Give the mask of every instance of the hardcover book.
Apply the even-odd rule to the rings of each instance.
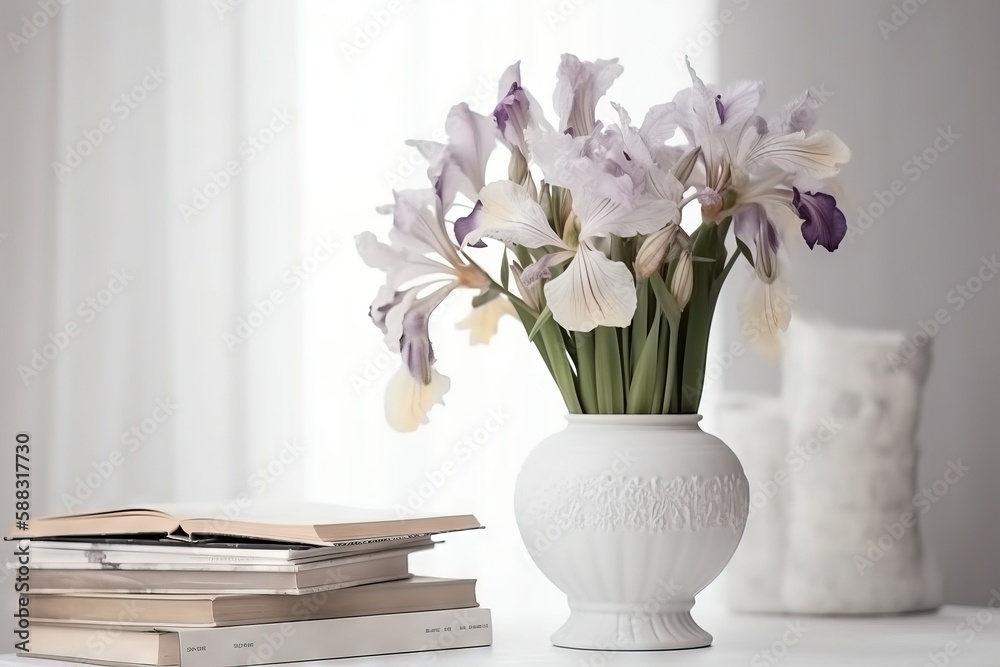
[[[150,629],[192,627],[213,627],[399,613],[477,607],[474,579],[448,579],[416,576],[408,579],[295,596],[283,595],[100,594],[96,593],[28,594],[32,622],[55,622],[79,624],[99,624]]]
[[[161,631],[115,629],[113,635],[108,628],[34,623],[29,650],[18,655],[94,662],[117,665],[200,667],[242,667],[246,665],[380,655],[421,651],[489,646],[492,642],[491,611],[482,607],[282,623]]]
[[[104,567],[111,569],[210,569],[215,566],[242,565],[290,565],[322,561],[340,557],[413,546],[426,547],[434,543],[429,535],[335,544],[328,546],[297,545],[254,540],[204,539],[191,543],[169,539],[107,538],[101,541],[90,539],[34,539],[30,541],[31,565],[32,569],[100,569]]]
[[[302,594],[392,580],[409,578],[408,554],[428,546],[422,547],[414,546],[303,564],[276,566],[231,565],[220,568],[192,570],[159,569],[129,570],[118,568],[92,569],[32,569],[31,591],[42,593],[81,592],[160,593],[213,593]]]

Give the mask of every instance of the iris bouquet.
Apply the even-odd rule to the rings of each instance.
[[[766,119],[756,112],[764,89],[761,81],[741,81],[719,92],[705,84],[688,64],[692,83],[668,102],[651,107],[637,127],[624,107],[611,103],[619,122],[607,126],[595,119],[597,104],[623,70],[617,59],[586,62],[566,53],[559,66],[553,100],[558,123],[547,121],[535,97],[522,85],[519,62],[507,68],[500,80],[497,104],[490,115],[479,114],[463,103],[451,108],[446,122],[447,142],[410,141],[428,162],[429,188],[394,192],[394,203],[376,209],[393,217],[387,244],[368,231],[356,237],[358,251],[367,265],[385,272],[386,278],[369,311],[390,349],[402,355],[402,367],[387,385],[387,419],[397,430],[415,430],[450,387],[450,380],[437,371],[427,323],[435,310],[454,290],[472,290],[470,315],[459,325],[471,330],[472,342],[487,342],[504,314],[517,317],[546,365],[571,413],[622,414],[697,413],[701,396],[712,316],[724,281],[742,256],[757,275],[744,305],[766,338],[787,327],[789,316],[786,282],[788,261],[782,247],[799,237],[811,248],[836,249],[847,232],[845,217],[831,193],[829,180],[849,158],[849,150],[832,132],[812,130],[820,102],[808,92],[789,102],[778,115]],[[488,239],[504,246],[499,266],[490,273],[475,256]],[[487,165],[499,144],[508,158],[507,179],[486,182]],[[695,201],[696,225],[681,215]]]

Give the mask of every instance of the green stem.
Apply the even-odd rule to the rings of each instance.
[[[594,359],[596,375],[596,389],[598,405],[601,414],[623,414],[625,410],[625,398],[622,382],[621,353],[619,347],[619,340],[617,328],[600,326],[595,329],[594,339],[595,347]]]
[[[619,345],[621,353],[621,364],[623,384],[623,399],[627,398],[629,392],[631,381],[631,354],[630,350],[631,334],[629,328],[623,328],[617,330],[616,334],[619,338]]]
[[[661,405],[663,414],[675,414],[677,410],[677,400],[675,388],[676,380],[677,354],[678,339],[680,332],[680,326],[671,326],[667,360],[667,369],[664,384],[664,394]]]
[[[597,392],[596,373],[594,363],[594,332],[572,332],[576,343],[579,387],[579,394],[584,414],[599,414]]]
[[[716,258],[716,263],[696,263],[695,270],[694,292],[685,314],[684,338],[683,342],[681,380],[679,400],[679,411],[686,414],[697,413],[703,387],[709,335],[715,303],[713,297],[714,280],[719,272],[717,268],[725,258],[725,247],[718,233],[702,233],[694,244],[694,252],[696,256]]]
[[[528,266],[531,262],[531,257],[526,248],[520,245],[514,244],[512,250],[515,256],[521,264],[522,269]]]
[[[652,398],[655,392],[654,383],[660,365],[657,356],[661,313],[657,308],[655,312],[652,326],[643,348],[639,355],[628,392],[626,403],[626,413],[631,414],[649,414],[654,412],[652,405]]]
[[[663,362],[668,358],[668,345],[671,334],[671,328],[668,323],[666,317],[661,317],[659,321],[658,348],[656,357],[657,361],[657,370],[654,382],[654,390],[652,400],[649,411],[652,414],[662,414],[661,408],[663,401],[665,390],[665,384],[667,372],[667,364]]]

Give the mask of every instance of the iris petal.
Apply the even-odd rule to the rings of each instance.
[[[545,284],[544,294],[555,321],[568,330],[587,332],[599,326],[624,327],[630,324],[637,304],[636,291],[631,272],[625,264],[610,259],[603,253],[584,244],[563,273]]]
[[[411,303],[402,318],[401,334],[399,342],[401,355],[405,365],[413,377],[427,385],[431,380],[431,367],[435,361],[433,350],[429,337],[428,322],[432,312],[456,287],[456,283],[450,283]]]
[[[801,232],[808,246],[812,249],[818,244],[832,252],[837,249],[847,232],[846,216],[838,207],[835,198],[825,193],[818,193],[800,192],[797,188],[793,188],[793,204],[802,219]]]
[[[650,234],[662,228],[672,220],[678,209],[676,202],[668,199],[646,199],[639,202],[633,207],[627,206],[602,197],[593,196],[585,192],[578,196],[574,193],[573,208],[581,221],[580,238],[602,237],[611,234],[624,238],[642,234]]]
[[[450,379],[434,370],[431,371],[430,383],[424,384],[416,379],[403,367],[387,384],[385,412],[387,421],[391,427],[398,431],[407,432],[415,431],[421,424],[427,423],[429,410],[437,403],[443,403],[443,397],[450,387]]]
[[[836,135],[825,131],[819,131],[807,136],[802,131],[784,135],[761,134],[753,131],[744,131],[740,137],[736,162],[751,170],[761,167],[771,166],[790,173],[820,179],[832,177],[839,172],[838,164],[846,163],[850,157],[850,150]]]
[[[596,106],[599,99],[604,96],[614,81],[624,71],[617,59],[583,62],[571,54],[563,54],[557,73],[558,80],[553,97],[554,106],[560,119],[559,132],[569,132],[574,136],[587,136],[594,130],[596,122],[595,117]]]
[[[544,211],[530,196],[525,188],[508,180],[494,182],[487,186],[479,193],[480,209],[475,215],[469,217],[469,222],[462,225],[461,230],[463,244],[470,245],[485,237],[508,243],[516,243],[531,248],[537,248],[549,245],[565,248],[565,244],[550,226]]]
[[[456,194],[461,193],[471,200],[475,200],[476,194],[484,185],[486,164],[496,144],[497,132],[494,119],[472,111],[465,102],[451,108],[446,121],[448,145],[424,141],[408,141],[407,144],[416,147],[429,162],[427,174],[446,210],[454,201]]]
[[[461,247],[464,245],[466,236],[476,227],[476,221],[482,210],[482,202],[478,200],[469,215],[459,218],[455,221],[454,228],[456,239]],[[482,240],[468,245],[479,248],[487,246]]]

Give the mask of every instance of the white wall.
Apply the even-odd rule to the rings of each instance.
[[[853,150],[852,162],[842,171],[849,225],[859,223],[858,207],[879,209],[878,194],[898,179],[905,188],[865,232],[832,255],[820,249],[796,263],[795,287],[800,311],[842,323],[913,331],[944,308],[949,320],[933,339],[934,356],[919,434],[922,452],[919,477],[922,485],[940,479],[950,459],[973,469],[923,516],[926,537],[945,574],[948,601],[983,605],[1000,581],[1000,486],[996,481],[1000,458],[996,435],[1000,427],[1000,353],[995,346],[1000,319],[1000,279],[991,280],[970,300],[950,291],[975,276],[983,261],[1000,254],[996,174],[1000,143],[997,121],[1000,81],[1000,48],[995,33],[1000,24],[1000,3],[988,1],[860,0],[838,1],[720,0],[719,11],[730,9],[733,19],[718,38],[721,79],[762,78],[769,84],[768,103],[777,105],[810,85],[832,94],[821,112],[821,125],[837,132]],[[748,355],[737,360],[724,378],[727,388],[777,388],[777,364]],[[910,160],[933,146],[938,135],[950,128],[958,137],[924,172]],[[739,296],[737,287],[727,290],[730,304]],[[726,336],[739,337],[731,321]]]

